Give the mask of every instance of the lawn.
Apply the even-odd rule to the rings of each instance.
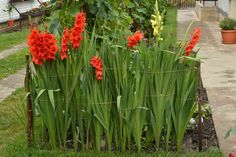
[[[0,60],[0,79],[4,78],[16,72],[24,67],[25,67],[25,55],[27,52],[28,48],[23,48],[25,49],[22,49],[18,51],[14,54],[9,56],[6,58]]]
[[[23,89],[18,89],[10,96],[2,102],[0,104],[0,156],[4,156],[6,155],[2,154],[8,141],[14,140],[20,133],[22,138],[23,135],[24,137],[24,131],[22,131],[24,127],[22,119],[23,120],[24,118],[20,115],[25,115],[23,109],[22,104],[24,96],[25,95]]]
[[[13,46],[26,42],[27,38],[26,38],[29,32],[29,30],[30,29],[26,28],[21,31],[14,32],[8,33],[1,33],[0,36],[0,52],[4,50],[5,49],[11,48]]]
[[[48,157],[46,156],[55,157],[223,157],[219,150],[216,149],[201,153],[189,153],[183,154],[165,153],[161,153],[157,154],[153,153],[154,154],[140,153],[118,153],[112,152],[108,153],[102,152],[101,153],[95,152],[82,152],[84,153],[68,151],[67,152],[59,151],[54,151],[42,150],[34,148],[27,148],[25,144],[21,142],[15,143],[12,142],[7,148],[6,151],[7,152],[6,157],[14,157],[19,156],[24,157],[28,156],[33,157]]]
[[[171,8],[166,11],[166,22],[165,20],[164,30],[162,36],[163,34],[164,40],[165,40],[171,43],[175,43],[177,40],[177,9],[175,8]]]

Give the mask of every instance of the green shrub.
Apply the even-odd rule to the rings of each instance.
[[[123,1],[103,0],[82,0],[78,1],[74,0],[71,0],[69,4],[68,2],[54,1],[55,6],[62,5],[59,7],[63,8],[58,12],[55,12],[51,18],[53,22],[50,28],[51,32],[57,32],[62,33],[62,28],[66,26],[69,27],[73,24],[73,18],[76,12],[82,9],[87,13],[87,17],[92,20],[87,21],[88,26],[87,29],[90,33],[96,23],[96,33],[100,35],[100,36],[107,35],[111,37],[115,37],[115,34],[118,27],[122,32],[126,31],[127,32],[130,30],[134,32],[138,29],[143,30],[146,37],[152,36],[151,25],[149,20],[153,13],[154,5],[156,0],[127,0]],[[169,6],[165,0],[158,0],[159,5],[159,9],[161,13],[166,11]]]
[[[225,19],[221,21],[219,25],[222,30],[233,30],[234,29],[236,25],[236,21],[233,19],[229,18],[225,18]]]

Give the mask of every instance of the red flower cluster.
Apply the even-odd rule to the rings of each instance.
[[[232,151],[229,155],[229,157],[235,157],[234,153]]]
[[[33,59],[32,57],[32,61],[36,64],[41,65],[46,60],[54,60],[57,58],[55,57],[57,50],[58,52],[58,48],[56,45],[56,41],[54,35],[51,34],[47,32],[43,33],[36,29],[32,29],[31,32],[28,37],[28,43]]]
[[[95,67],[96,72],[96,76],[97,80],[102,80],[103,76],[103,65],[102,60],[97,56],[95,56],[91,58],[90,64],[91,64],[94,69]]]
[[[60,53],[61,60],[65,60],[63,59],[67,58],[67,54],[69,45],[70,31],[68,28],[65,28],[62,36],[62,40],[61,47],[62,47]]]
[[[75,20],[74,27],[72,28],[71,37],[70,35],[70,40],[72,44],[72,46],[75,50],[76,49],[80,46],[80,41],[83,39],[82,34],[85,26],[86,18],[86,14],[82,12],[81,12],[77,14]]]
[[[136,31],[133,36],[128,36],[128,48],[129,46],[132,50],[133,49],[135,45],[136,47],[143,38],[144,38],[144,34],[142,32],[138,31]]]
[[[43,33],[36,29],[32,29],[31,32],[28,37],[28,43],[32,57],[32,61],[36,64],[41,65],[46,60],[55,60],[56,58],[56,52],[58,51],[58,47],[56,45],[57,42],[54,36],[55,35],[49,34],[51,33],[45,32]],[[73,48],[77,50],[80,45],[80,41],[83,39],[82,34],[85,26],[86,16],[85,18],[85,13],[81,12],[76,15],[74,27],[72,29],[71,34],[69,29],[65,27],[62,37],[61,49],[60,54],[61,60],[63,60],[67,58],[67,54],[69,47],[69,40],[71,43]]]
[[[187,45],[185,49],[185,52],[186,56],[190,56],[190,55],[192,51],[195,46],[199,41],[201,33],[201,29],[199,28],[195,28],[192,34],[191,35],[191,39],[189,43]]]

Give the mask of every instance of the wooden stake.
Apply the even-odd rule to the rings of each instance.
[[[202,113],[203,97],[202,98],[203,85],[201,75],[201,64],[200,62],[198,67],[199,69],[198,73],[199,71],[198,78],[198,119],[199,117],[198,122],[198,133],[199,139],[198,137],[199,146],[199,150],[201,153],[202,149],[202,140],[203,136],[201,135],[203,135],[202,124]]]
[[[27,108],[27,127],[26,131],[27,137],[27,141],[28,147],[31,143],[32,131],[33,122],[33,118],[32,107],[30,96],[30,86],[29,88],[30,82],[30,74],[29,59],[29,55],[26,55],[26,68],[25,85],[25,91],[27,94],[26,102]]]

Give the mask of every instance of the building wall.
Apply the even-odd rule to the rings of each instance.
[[[228,16],[230,11],[230,2],[229,1],[231,0],[218,0],[218,7],[220,14],[225,15],[223,16]]]
[[[230,8],[229,17],[234,18],[236,19],[236,0],[230,0]]]
[[[21,12],[25,12],[31,10],[33,8],[35,8],[39,6],[39,4],[37,0],[28,0],[30,1],[20,2],[14,3],[14,4],[19,11]],[[7,22],[5,21],[9,20],[9,16],[8,13],[3,11],[4,10],[7,8],[9,0],[0,0],[0,23]],[[15,9],[13,9],[13,11],[12,15],[13,19],[19,19],[20,16],[19,15]],[[50,0],[41,0],[43,2],[48,1]]]

